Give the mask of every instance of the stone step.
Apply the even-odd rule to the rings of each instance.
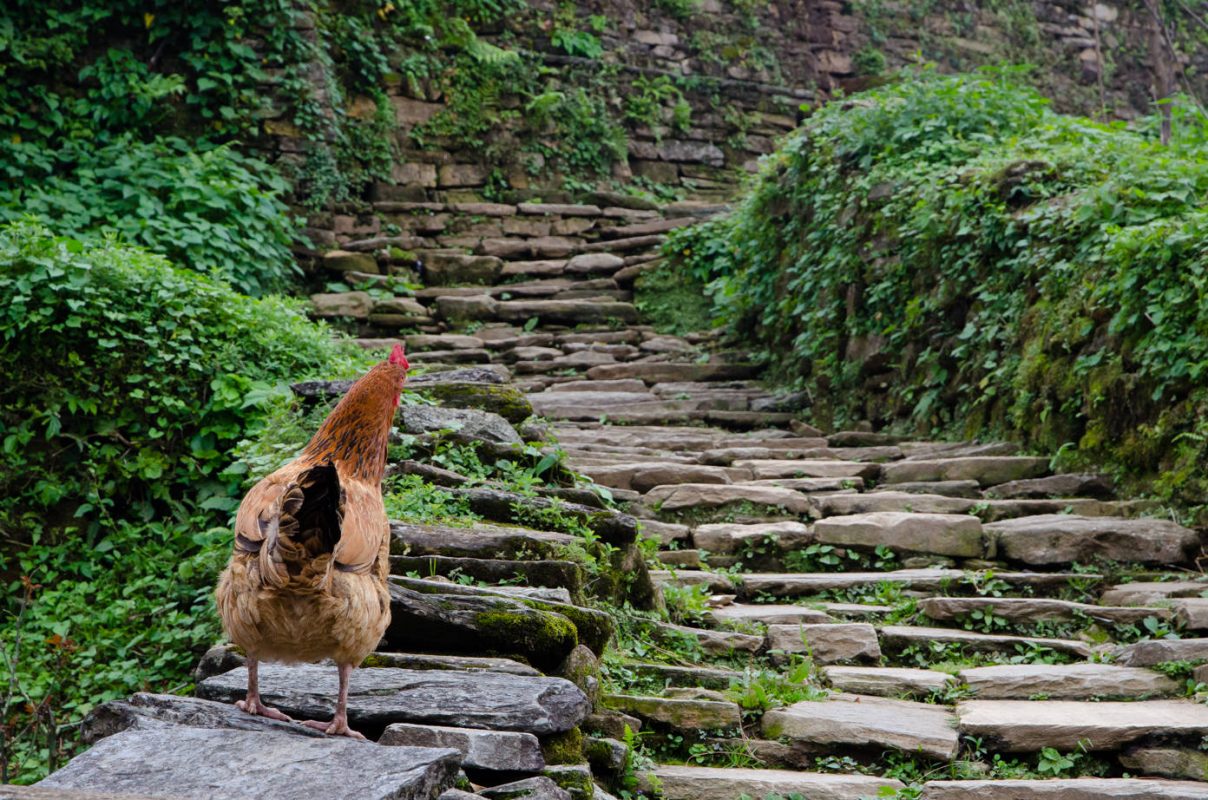
[[[799,624],[804,623],[816,624],[836,622],[833,618],[825,612],[805,606],[797,605],[756,604],[758,605],[734,604],[706,611],[706,619],[714,624],[739,623],[758,623],[766,625]]]
[[[910,460],[884,465],[883,480],[887,484],[922,481],[974,480],[984,487],[1025,479],[1041,477],[1049,471],[1049,458],[1014,456],[963,456],[920,460]]]
[[[896,698],[911,696],[921,699],[955,684],[954,678],[949,674],[933,670],[884,667],[828,666],[822,670],[824,676],[835,689],[854,694]]]
[[[539,739],[530,733],[395,723],[386,727],[378,741],[382,745],[452,749],[458,752],[463,768],[500,772],[520,772],[537,773],[544,769],[545,763]]]
[[[664,800],[737,800],[744,797],[763,799],[770,797],[798,797],[810,800],[865,800],[905,788],[898,780],[871,776],[828,773],[815,773],[790,770],[703,767],[672,765],[661,765],[645,775],[646,788],[657,785]]]
[[[955,757],[960,744],[953,714],[943,706],[871,696],[851,695],[836,695],[825,701],[807,701],[765,712],[761,724],[763,735],[771,739],[785,738],[814,745],[868,748],[878,751],[888,748],[921,755],[941,761],[948,761]]]
[[[742,597],[754,597],[762,593],[777,597],[803,596],[814,595],[822,591],[872,587],[884,583],[919,591],[935,591],[959,587],[964,583],[971,586],[985,574],[954,569],[927,568],[923,569],[907,569],[883,572],[789,573],[753,573],[742,576]],[[1028,586],[1040,589],[1065,587],[1071,579],[1093,580],[1100,577],[1095,574],[1023,572],[993,572],[994,578],[1016,586]]]
[[[1090,751],[1114,751],[1145,737],[1160,736],[1169,741],[1178,738],[1197,743],[1208,731],[1208,706],[1190,701],[1172,700],[1154,700],[1134,702],[1022,701],[1010,700],[973,700],[958,704],[956,711],[961,734],[983,738],[993,749],[1003,752],[1038,752],[1048,746],[1064,752],[1085,748]]]
[[[590,702],[578,687],[562,678],[530,677],[491,672],[466,673],[448,670],[417,671],[392,668],[354,669],[349,684],[348,713],[351,726],[371,730],[399,722],[527,732],[540,736],[564,732],[581,723],[590,709]],[[260,692],[264,702],[295,718],[329,719],[334,711],[338,684],[335,666],[305,665],[291,666],[269,663],[259,666]],[[242,667],[204,680],[197,687],[198,697],[229,703],[243,698],[247,688],[247,669]]]
[[[901,491],[894,490],[897,484],[888,484],[867,493],[843,495],[818,501],[820,516],[848,515],[858,513],[899,512],[957,514],[974,514],[986,522],[1047,514],[1074,514],[1097,517],[1129,516],[1139,510],[1135,503],[1082,498],[1005,500],[969,498]]]
[[[986,542],[980,521],[976,517],[959,514],[939,514],[896,512],[873,512],[824,518],[814,523],[812,530],[815,539],[823,543],[870,548],[887,547],[897,552],[934,554],[966,558],[993,557],[993,544]]]
[[[588,378],[594,380],[639,379],[649,384],[678,381],[722,381],[743,380],[757,376],[762,369],[756,364],[728,364],[665,363],[654,362],[652,363],[632,363],[617,365],[607,365],[594,368],[588,372]]]
[[[768,486],[755,486],[743,484],[723,485],[719,484],[691,483],[655,487],[649,490],[644,497],[644,504],[663,513],[689,509],[716,509],[735,504],[742,503],[775,508],[794,515],[810,515],[812,507],[808,498],[803,494],[794,490]]]
[[[1169,678],[1153,670],[1118,666],[1104,663],[1081,663],[1061,665],[1035,664],[1012,664],[962,669],[957,675],[978,699],[1031,699],[1041,695],[1042,699],[1063,700],[1115,699],[1126,700],[1174,696],[1181,693],[1183,688]]]
[[[1121,647],[1114,651],[1114,663],[1129,666],[1148,667],[1168,661],[1208,661],[1208,638],[1184,638],[1180,639],[1155,639]]]
[[[749,470],[752,479],[793,478],[858,478],[866,480],[875,480],[880,473],[881,465],[845,461],[831,460],[739,459],[731,463],[732,468]]]
[[[735,670],[696,666],[677,666],[655,663],[626,663],[623,668],[632,670],[640,677],[652,679],[674,687],[697,687],[716,690],[724,690],[734,682],[741,680],[743,673]]]
[[[699,525],[692,529],[691,541],[694,546],[712,553],[727,554],[750,552],[761,549],[769,553],[789,551],[803,547],[816,540],[808,526],[800,522],[789,520],[782,520],[752,524],[722,523]]]
[[[1199,536],[1193,531],[1168,520],[1152,519],[1124,519],[1053,514],[1001,521],[987,525],[986,529],[997,538],[999,551],[1004,558],[1032,565],[1053,565],[1074,562],[1089,563],[1098,558],[1119,561],[1166,565],[1184,563],[1195,557],[1200,551]]]
[[[911,645],[954,644],[973,652],[1008,652],[1014,654],[1018,647],[1040,647],[1079,658],[1090,658],[1094,652],[1093,648],[1084,642],[1052,638],[990,634],[986,634],[963,630],[914,626],[890,625],[879,628],[881,643],[888,650],[899,650]]]
[[[731,479],[727,468],[653,460],[635,461],[623,461],[606,465],[581,465],[577,458],[574,463],[577,470],[603,486],[647,492],[656,487],[683,484],[730,484]],[[529,395],[535,400],[534,407],[541,413],[545,413],[536,401],[541,395]],[[577,398],[580,393],[565,393],[566,398]]]
[[[880,661],[882,653],[876,629],[870,623],[828,623],[816,624],[768,625],[767,640],[769,650],[787,654],[808,654],[816,664],[827,664]],[[775,661],[785,661],[785,657],[777,657]]]
[[[741,729],[741,714],[738,704],[727,701],[610,694],[603,697],[605,707],[631,714],[646,723],[696,735],[703,731],[735,732]]]
[[[59,797],[69,797],[65,790],[100,790],[108,796],[167,796],[193,799],[252,797],[280,800],[308,796],[354,800],[429,800],[454,783],[460,758],[458,751],[446,748],[378,747],[344,738],[314,738],[242,730],[212,729],[162,724],[145,729],[133,728],[103,739],[39,784],[40,789],[64,791]]]
[[[1208,592],[1208,580],[1182,580],[1180,581],[1152,582],[1141,581],[1110,587],[1102,593],[1101,603],[1125,606],[1145,605],[1173,598],[1200,597]]]
[[[1132,778],[1067,778],[1042,780],[1028,779],[936,781],[924,784],[921,800],[1205,800],[1204,783],[1184,781],[1148,780]]]
[[[968,617],[973,611],[990,612],[995,616],[1013,622],[1073,621],[1085,618],[1115,624],[1137,624],[1147,617],[1166,619],[1173,615],[1170,608],[1103,606],[1062,600],[1038,598],[954,597],[931,597],[918,600],[918,609],[932,620],[943,621],[959,620]]]

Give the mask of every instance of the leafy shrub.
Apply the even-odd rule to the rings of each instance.
[[[1208,484],[1199,468],[1208,458],[1208,253],[1203,246],[1208,228],[1208,125],[1198,115],[1179,118],[1171,146],[1160,145],[1152,121],[1129,128],[1054,114],[1042,98],[1001,71],[947,78],[925,71],[908,73],[896,83],[823,107],[774,155],[766,159],[758,180],[731,219],[672,237],[666,252],[699,272],[702,253],[713,253],[714,295],[734,330],[756,338],[785,375],[809,389],[821,421],[873,420],[878,425],[971,436],[1014,434],[1032,448],[1063,452],[1070,464],[1095,462],[1115,466],[1123,478],[1152,478],[1164,497],[1203,504]]]
[[[262,426],[261,400],[285,392],[282,382],[321,372],[353,374],[360,365],[353,347],[336,343],[326,327],[309,322],[293,303],[282,299],[252,300],[207,277],[172,267],[165,259],[131,247],[56,237],[35,223],[0,228],[0,290],[8,301],[0,308],[0,365],[7,379],[0,388],[0,438],[5,468],[0,473],[0,534],[6,542],[0,565],[7,582],[0,629],[0,653],[14,680],[0,694],[0,713],[5,729],[0,765],[4,780],[33,780],[71,751],[79,718],[97,703],[138,690],[182,689],[198,653],[218,632],[209,597],[216,570],[227,554],[227,515],[235,504],[242,474],[223,474],[233,444]]]
[[[0,191],[0,221],[10,221],[32,213],[64,234],[80,237],[111,231],[199,272],[215,273],[248,294],[257,295],[283,287],[296,269],[290,249],[295,229],[281,198],[287,187],[266,164],[225,147],[198,150],[179,138],[161,138],[145,143],[124,135],[101,147],[87,142],[71,142],[59,147],[29,142],[0,142],[0,172],[6,179]]]

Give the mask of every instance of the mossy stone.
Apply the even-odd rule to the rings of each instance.
[[[556,784],[570,794],[572,800],[593,800],[595,787],[590,767],[583,765],[564,765],[560,766],[552,766],[543,771],[543,775],[549,778]]]
[[[543,756],[548,765],[581,764],[584,760],[584,738],[580,729],[576,727],[563,733],[551,735],[542,739],[541,744]]]
[[[524,393],[514,386],[506,384],[493,384],[463,381],[452,381],[412,385],[412,390],[447,407],[479,409],[496,413],[512,424],[519,424],[533,415],[533,407]]]
[[[475,625],[486,634],[502,652],[523,652],[532,664],[540,669],[551,669],[562,662],[565,654],[574,649],[578,642],[576,627],[570,620],[559,614],[538,611],[528,614],[521,614],[514,611],[501,609],[482,612],[475,617]]]

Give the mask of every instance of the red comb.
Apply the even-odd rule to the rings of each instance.
[[[409,362],[405,356],[403,348],[401,344],[395,344],[388,358],[388,363],[402,366],[405,369],[409,369]]]

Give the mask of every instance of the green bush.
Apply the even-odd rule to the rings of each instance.
[[[71,751],[79,718],[96,704],[140,689],[165,690],[186,687],[198,653],[218,632],[209,596],[216,572],[227,552],[229,514],[237,502],[242,475],[226,471],[235,442],[260,430],[265,399],[284,396],[286,381],[313,375],[353,374],[364,365],[354,347],[336,342],[327,328],[308,321],[295,304],[282,299],[252,300],[210,278],[172,267],[164,258],[118,244],[56,237],[37,224],[0,227],[0,364],[6,379],[0,387],[0,534],[6,543],[0,562],[6,583],[0,653],[15,682],[0,690],[0,715],[6,729],[0,752],[0,780],[33,780]]]
[[[710,267],[714,296],[734,330],[755,339],[784,375],[810,390],[818,420],[839,425],[867,418],[881,426],[968,436],[1013,435],[1041,452],[1063,451],[1071,463],[1104,463],[1125,477],[1154,478],[1161,495],[1190,504],[1204,503],[1208,484],[1199,466],[1208,461],[1208,209],[1208,126],[1199,115],[1181,115],[1171,145],[1159,143],[1152,119],[1130,128],[1052,113],[1043,99],[1002,72],[952,77],[910,71],[894,84],[830,104],[814,113],[777,153],[766,159],[758,180],[731,218],[673,236],[665,251],[696,272]]]
[[[223,146],[205,149],[176,138],[159,138],[147,143],[122,135],[106,145],[77,141],[54,147],[30,142],[0,142],[0,173],[5,177],[0,193],[0,223],[33,214],[62,233],[81,238],[110,231],[199,272],[214,273],[246,293],[256,295],[283,288],[296,270],[290,248],[295,228],[281,199],[287,188],[267,164]]]

